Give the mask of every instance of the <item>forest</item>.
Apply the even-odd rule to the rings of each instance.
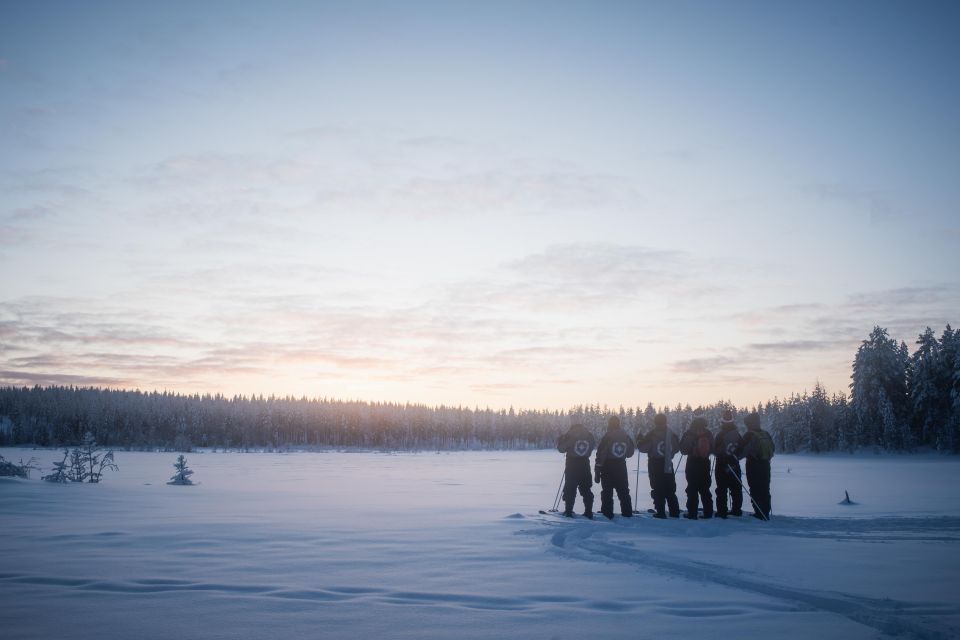
[[[947,325],[939,338],[930,327],[918,336],[912,354],[906,343],[890,338],[887,330],[877,326],[861,343],[853,360],[849,395],[843,392],[828,393],[818,382],[812,390],[752,407],[736,407],[724,400],[705,406],[654,407],[653,403],[635,407],[577,406],[566,411],[491,409],[285,397],[201,395],[60,386],[0,388],[0,446],[31,445],[51,448],[79,445],[88,431],[101,446],[115,449],[191,451],[195,447],[231,449],[354,448],[389,450],[526,449],[553,447],[558,434],[577,421],[601,435],[609,415],[618,415],[629,433],[646,433],[658,411],[667,414],[670,427],[681,434],[694,415],[703,415],[716,427],[723,409],[734,408],[740,425],[746,412],[757,411],[780,452],[811,452],[872,450],[907,451],[926,449],[957,453],[960,449],[960,333]]]

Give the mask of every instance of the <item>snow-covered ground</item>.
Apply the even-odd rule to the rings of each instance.
[[[670,638],[674,637],[795,638],[960,637],[960,459],[940,457],[777,456],[773,462],[774,521],[765,524],[750,518],[704,521],[633,519],[570,520],[537,513],[552,506],[563,465],[560,453],[543,451],[442,453],[196,453],[186,456],[198,486],[167,486],[176,454],[117,452],[119,472],[107,473],[101,485],[54,485],[38,480],[0,479],[0,638],[139,638]],[[36,456],[46,472],[59,452],[0,449],[8,460]],[[645,471],[641,469],[640,505],[650,506]],[[845,488],[859,505],[839,506]]]

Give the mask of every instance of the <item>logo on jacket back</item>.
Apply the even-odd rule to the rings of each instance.
[[[657,457],[661,457],[661,458],[665,457],[665,442],[660,440],[657,444],[656,449]]]
[[[614,442],[611,448],[611,454],[616,458],[623,458],[625,455],[627,447],[625,443],[621,442]]]
[[[586,457],[589,453],[590,449],[590,445],[588,441],[584,440],[577,440],[574,446],[574,453],[579,457]]]
[[[729,456],[736,456],[736,442],[728,442],[725,447],[725,453]]]

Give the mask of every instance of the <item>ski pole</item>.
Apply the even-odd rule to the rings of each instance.
[[[764,521],[768,521],[769,519],[767,515],[763,511],[760,507],[758,503],[753,499],[751,494],[743,484],[738,475],[733,470],[729,464],[726,464],[727,469],[731,474],[739,483],[742,489],[748,496],[756,509],[758,513],[760,513]]]
[[[560,500],[561,491],[562,489],[565,477],[565,468],[564,470],[558,488],[553,507],[550,512],[557,512]]]
[[[634,511],[637,511],[638,502],[639,486],[640,459],[640,452],[638,451],[636,452],[637,458],[637,465],[635,485],[634,500]]]

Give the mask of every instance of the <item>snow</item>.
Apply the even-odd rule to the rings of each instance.
[[[119,471],[106,473],[101,484],[51,484],[32,479],[0,479],[0,506],[4,527],[0,553],[0,636],[11,639],[70,638],[563,638],[686,638],[698,632],[734,638],[796,638],[959,637],[960,621],[960,459],[935,456],[776,456],[773,461],[773,522],[765,523],[749,518],[704,521],[604,518],[592,521],[537,514],[551,506],[563,468],[562,455],[548,451],[377,454],[372,452],[188,453],[195,486],[166,486],[176,454],[116,452]],[[36,456],[45,473],[61,452],[0,449],[9,460]],[[645,471],[641,464],[640,506],[650,506]],[[846,489],[857,505],[840,505]],[[682,471],[678,476],[680,500],[684,503]]]

